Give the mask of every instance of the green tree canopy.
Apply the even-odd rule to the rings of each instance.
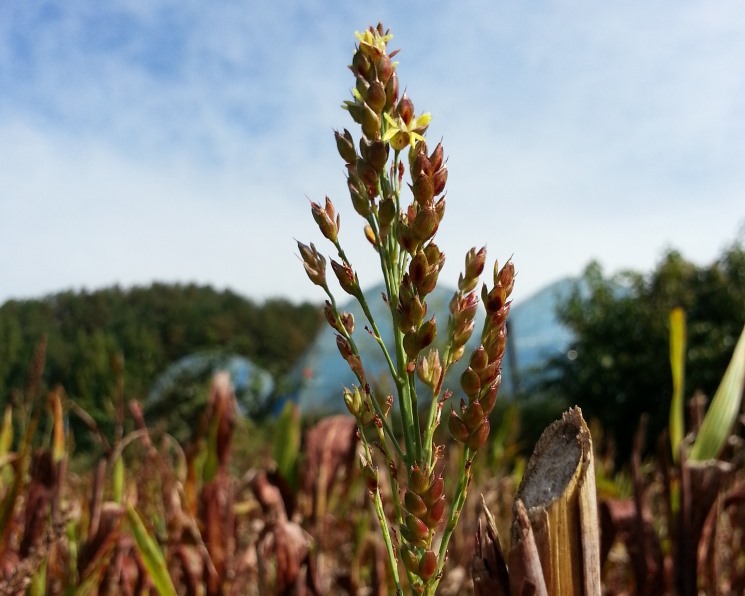
[[[111,403],[116,391],[115,361],[123,357],[125,397],[141,399],[146,396],[156,376],[170,364],[186,355],[205,350],[218,350],[247,357],[279,380],[313,340],[322,320],[319,307],[308,303],[296,305],[285,299],[274,299],[258,304],[230,291],[217,291],[207,286],[155,284],[126,290],[116,287],[93,292],[63,292],[35,300],[11,300],[0,306],[0,406],[14,395],[22,395],[35,348],[42,337],[47,337],[47,355],[43,381],[48,388],[58,384],[105,429],[110,428],[112,417]],[[80,422],[74,417],[70,420],[74,428],[80,428]]]
[[[745,250],[739,241],[728,247],[715,262],[707,266],[698,266],[686,260],[677,251],[669,251],[649,275],[629,271],[608,278],[598,263],[590,263],[568,300],[559,306],[558,316],[572,330],[575,339],[566,357],[554,361],[548,387],[568,402],[580,404],[586,416],[598,418],[608,434],[614,436],[619,449],[619,459],[624,460],[629,453],[633,436],[643,411],[650,415],[649,437],[659,437],[667,422],[672,391],[669,352],[668,315],[672,307],[681,306],[685,310],[688,324],[688,347],[686,367],[686,396],[699,389],[710,397],[714,394],[728,363],[745,321]]]

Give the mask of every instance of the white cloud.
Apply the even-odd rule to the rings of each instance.
[[[8,249],[0,252],[4,297],[44,293],[68,286],[145,283],[153,279],[196,281],[234,288],[257,298],[281,294],[321,298],[303,276],[291,238],[317,240],[304,197],[332,196],[342,213],[344,234],[358,234],[361,227],[347,203],[342,165],[335,153],[331,129],[352,125],[339,107],[353,81],[347,70],[355,30],[381,19],[394,30],[401,78],[419,108],[434,112],[429,138],[443,138],[450,161],[448,210],[440,240],[449,260],[442,279],[455,281],[467,248],[485,243],[500,261],[514,253],[520,274],[517,296],[524,296],[560,276],[579,273],[590,258],[598,258],[609,268],[650,268],[668,245],[701,262],[712,259],[743,222],[745,175],[745,77],[740,64],[745,51],[745,10],[737,3],[628,5],[542,4],[523,7],[471,1],[424,11],[387,1],[368,6],[324,3],[241,5],[127,3],[126,9],[72,1],[43,16],[30,4],[1,6],[0,12],[0,203],[0,232]],[[349,251],[373,284],[375,260],[362,241]]]

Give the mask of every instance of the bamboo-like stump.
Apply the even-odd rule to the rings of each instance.
[[[590,433],[578,407],[566,412],[561,419],[551,424],[541,436],[529,461],[514,504],[512,531],[512,545],[507,558],[511,594],[530,592],[540,595],[573,595],[596,596],[601,592],[599,545],[599,530],[592,444]]]

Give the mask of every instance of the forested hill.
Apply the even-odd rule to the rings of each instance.
[[[111,364],[123,356],[125,392],[129,398],[143,398],[155,378],[171,363],[185,355],[202,350],[219,349],[245,356],[278,377],[285,373],[313,339],[323,321],[319,306],[307,303],[296,305],[284,299],[273,299],[259,304],[229,291],[217,291],[209,286],[155,284],[151,286],[126,289],[115,287],[93,292],[63,292],[36,300],[11,300],[0,306],[0,406],[16,392],[18,396],[26,384],[35,347],[43,337],[47,338],[46,363],[43,379],[46,386],[61,384],[67,394],[99,420],[105,417],[108,399],[114,395],[117,379]]]

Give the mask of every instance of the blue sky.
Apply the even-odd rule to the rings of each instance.
[[[162,2],[147,0],[102,3],[79,0],[46,3],[31,1],[0,3],[0,302],[12,297],[33,297],[68,288],[141,285],[155,281],[208,283],[256,298],[323,299],[302,273],[293,238],[325,246],[310,217],[308,201],[330,196],[342,214],[342,238],[365,286],[378,282],[376,259],[361,236],[362,225],[348,204],[343,165],[335,150],[332,130],[354,125],[340,106],[353,82],[348,69],[357,31],[381,20],[395,34],[391,45],[400,49],[399,78],[419,111],[431,111],[430,142],[442,139],[449,160],[448,211],[437,237],[449,260],[440,279],[455,282],[467,248],[486,244],[491,258],[514,257],[518,271],[517,300],[562,276],[579,274],[591,259],[598,259],[610,273],[623,268],[650,270],[669,246],[700,264],[710,261],[745,228],[745,4],[738,2],[365,2]]]

